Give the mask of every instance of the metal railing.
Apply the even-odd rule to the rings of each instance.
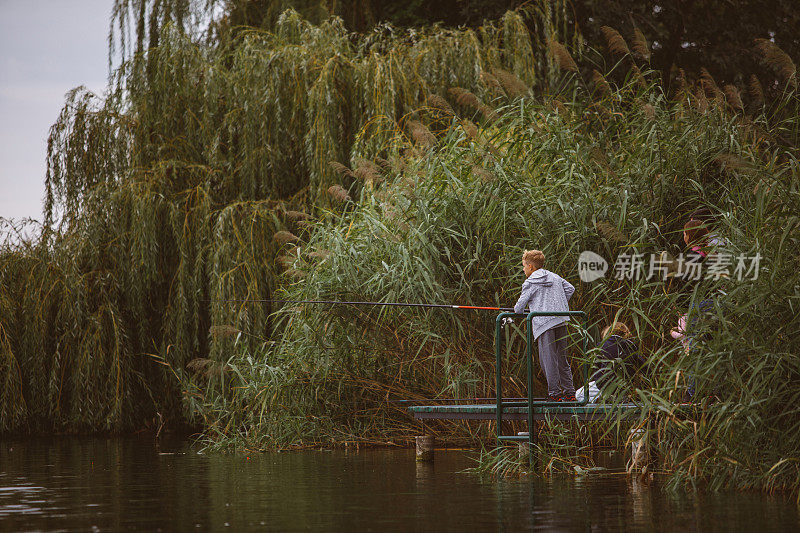
[[[588,390],[588,383],[590,362],[586,356],[588,352],[588,317],[584,311],[535,311],[527,314],[521,314],[510,312],[504,312],[499,314],[496,319],[495,337],[496,359],[496,412],[498,441],[519,441],[528,440],[531,444],[534,440],[534,406],[547,407],[555,406],[562,407],[587,405],[589,399]],[[584,392],[582,401],[566,402],[539,401],[533,399],[533,328],[532,319],[536,316],[568,316],[583,317],[585,323],[583,339],[583,348],[584,360],[583,364],[584,386]],[[513,402],[503,401],[502,392],[502,335],[503,319],[525,316],[526,336],[527,381],[527,402]],[[521,435],[513,436],[500,435],[502,424],[502,415],[504,407],[524,407],[528,406],[528,436]]]

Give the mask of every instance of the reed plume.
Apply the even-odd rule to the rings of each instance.
[[[214,325],[209,328],[209,334],[215,337],[228,338],[236,335],[240,333],[239,329],[231,325]]]
[[[595,89],[602,97],[607,97],[611,95],[612,91],[610,86],[605,78],[598,70],[594,69],[592,72],[592,84]]]
[[[645,79],[643,74],[639,68],[639,67],[635,65],[631,65],[631,70],[633,77],[637,84],[641,89],[647,89],[647,83]]]
[[[230,366],[226,365],[214,360],[207,358],[196,358],[191,360],[186,364],[186,368],[190,370],[199,376],[201,376],[206,379],[216,374],[217,375],[224,371],[231,370]]]
[[[341,177],[348,177],[352,178],[354,175],[350,168],[336,161],[330,161],[329,164],[332,169]]]
[[[467,119],[463,119],[460,123],[467,136],[473,139],[477,139],[478,135],[478,129],[476,125],[471,121]]]
[[[694,106],[695,110],[701,114],[705,114],[708,110],[709,104],[704,88],[700,85],[695,88],[694,95],[695,97],[693,101]]]
[[[564,45],[553,39],[549,39],[547,42],[550,53],[559,68],[566,71],[578,72],[578,67],[574,60]]]
[[[772,69],[778,75],[781,80],[794,86],[797,87],[796,70],[796,66],[789,55],[784,52],[777,44],[767,39],[757,38],[755,41],[755,47],[761,58],[763,63]]]
[[[651,54],[647,41],[644,35],[638,27],[634,27],[634,36],[632,40],[632,48],[635,55],[649,63]]]
[[[355,177],[366,182],[370,182],[376,184],[382,181],[381,169],[378,164],[368,159],[360,159],[354,172]]]
[[[481,113],[486,121],[493,122],[497,120],[497,114],[494,109],[485,104],[473,93],[461,87],[454,87],[447,90],[455,98],[458,105],[469,107]]]
[[[473,93],[461,87],[453,87],[447,90],[456,100],[456,103],[461,106],[470,107],[477,110],[483,105],[479,98]]]
[[[440,96],[433,94],[427,96],[426,100],[426,104],[429,108],[433,109],[446,116],[454,116],[455,114],[454,110],[446,100]]]
[[[744,107],[742,102],[741,95],[737,87],[730,84],[726,84],[723,89],[727,103],[736,111],[742,111]]]
[[[711,74],[705,67],[701,67],[700,72],[700,78],[699,82],[707,97],[717,99],[724,94],[719,87]]]
[[[424,124],[417,120],[412,120],[408,122],[408,127],[411,133],[411,136],[418,145],[424,148],[432,148],[436,143],[436,138]]]
[[[318,261],[322,261],[326,259],[331,255],[330,251],[326,250],[317,250],[310,252],[306,255],[310,258]]]
[[[758,78],[755,74],[751,74],[748,84],[748,93],[755,106],[760,107],[764,106],[765,100],[763,88]]]
[[[387,171],[391,170],[392,166],[391,162],[388,160],[384,158],[380,157],[375,157],[374,160],[381,168],[383,171]]]
[[[628,237],[614,225],[606,221],[599,221],[595,223],[595,227],[599,234],[612,243],[623,244],[628,242]]]
[[[273,236],[273,240],[282,245],[289,243],[297,242],[301,239],[289,231],[285,230],[277,231]]]
[[[338,184],[334,184],[327,189],[328,194],[331,198],[337,202],[342,203],[348,202],[352,199],[349,194],[345,188]]]
[[[685,70],[680,67],[677,71],[677,75],[675,79],[677,83],[677,88],[675,92],[675,96],[677,99],[685,102],[686,97],[690,90],[687,83]]]
[[[619,32],[613,28],[608,26],[603,26],[600,28],[608,47],[611,52],[621,56],[630,55],[631,53],[626,42]]]
[[[495,95],[503,95],[503,89],[501,85],[499,80],[492,74],[486,70],[482,70],[480,76],[482,81],[486,86],[489,90],[489,92]]]
[[[493,123],[499,119],[499,114],[491,107],[485,104],[481,104],[478,109],[481,113],[484,118],[489,124]]]
[[[492,72],[494,76],[500,83],[508,96],[512,98],[515,98],[523,96],[529,93],[529,89],[525,83],[513,73],[502,69],[494,69]]]
[[[284,212],[285,219],[286,218],[293,221],[306,220],[310,218],[310,215],[307,213],[295,210],[288,210]]]

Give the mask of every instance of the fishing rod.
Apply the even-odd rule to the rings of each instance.
[[[485,402],[496,402],[496,397],[464,397],[462,398],[430,398],[408,399],[389,399],[384,401],[387,403],[404,403],[439,402],[457,402],[462,401]],[[527,401],[527,397],[514,398],[504,397],[503,401]],[[545,401],[547,398],[537,398],[535,399]]]
[[[473,310],[513,311],[513,308],[505,308],[485,306],[477,306],[442,304],[416,303],[390,302],[356,301],[320,300],[295,300],[273,299],[221,299],[217,300],[206,300],[204,301],[217,302],[268,303],[311,304],[342,305],[383,306],[398,306],[424,308],[464,309]]]

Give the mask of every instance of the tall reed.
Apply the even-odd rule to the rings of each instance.
[[[323,214],[301,248],[327,252],[321,263],[301,253],[293,265],[309,273],[303,281],[285,285],[279,294],[289,299],[318,299],[451,302],[508,305],[514,302],[521,282],[520,251],[540,247],[548,258],[547,268],[563,274],[579,288],[570,306],[589,313],[592,335],[615,318],[626,321],[635,332],[652,370],[620,392],[643,406],[639,419],[610,419],[605,438],[623,445],[632,426],[644,428],[660,468],[678,485],[796,490],[798,483],[798,378],[797,256],[799,199],[796,154],[797,93],[787,92],[770,109],[743,117],[743,107],[712,99],[703,110],[691,105],[692,92],[676,101],[666,97],[653,72],[642,65],[638,73],[607,72],[607,90],[592,96],[582,90],[558,105],[525,97],[496,110],[498,120],[482,123],[476,136],[466,135],[458,120],[436,133],[437,144],[422,151],[400,130],[391,141],[394,163],[382,185],[363,191],[355,209],[335,209]],[[221,431],[208,435],[214,445],[285,446],[346,441],[383,442],[414,434],[414,423],[394,399],[493,396],[493,322],[491,316],[413,309],[328,308],[306,305],[280,308],[274,318],[282,334],[259,362],[245,365],[246,379],[223,401],[236,403],[237,409],[220,408],[221,397],[210,396]],[[727,240],[731,277],[691,285],[668,279],[616,276],[615,259],[624,253],[673,259],[683,251],[682,228],[690,213],[700,206],[718,213],[715,231]],[[706,321],[694,332],[704,340],[688,353],[667,334],[685,311],[710,291],[720,291]],[[588,249],[608,259],[611,269],[602,280],[583,284],[577,279],[577,256]],[[525,395],[519,339],[506,346],[507,395]],[[490,436],[493,431],[461,422],[428,428],[444,436]],[[760,271],[736,280],[737,257],[745,255],[747,268],[759,253]],[[693,383],[698,411],[688,416],[675,414]],[[563,89],[582,84],[570,67]],[[454,92],[452,102],[457,111],[463,92]],[[545,392],[539,375],[535,392]],[[573,349],[576,365],[583,357]]]

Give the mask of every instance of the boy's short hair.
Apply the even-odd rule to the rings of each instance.
[[[610,333],[610,335],[617,335],[623,338],[631,338],[631,332],[625,323],[621,322],[615,322],[605,327],[602,331],[601,337],[605,338]]]
[[[538,250],[525,250],[522,257],[524,263],[533,265],[537,269],[542,268],[545,261],[545,257],[542,251]]]

